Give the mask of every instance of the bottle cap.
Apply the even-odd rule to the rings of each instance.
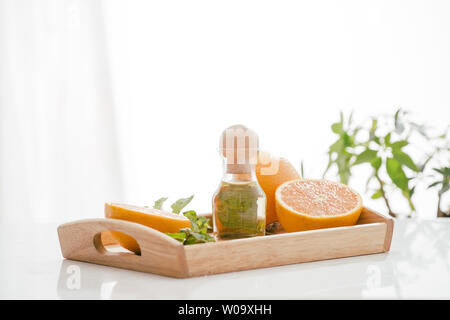
[[[233,173],[237,174],[246,173],[250,173],[254,164],[256,166],[259,146],[259,140],[257,134],[252,130],[243,125],[237,124],[227,128],[222,132],[219,144],[219,151],[226,161],[227,168],[226,169],[228,173]]]

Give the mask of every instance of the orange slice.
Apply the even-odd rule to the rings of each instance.
[[[362,210],[362,199],[360,195],[349,187],[343,184],[326,180],[302,179],[298,179],[284,183],[278,187],[275,194],[276,202],[276,210],[279,221],[285,230],[289,232],[354,225],[357,221]]]
[[[190,228],[191,224],[189,219],[182,215],[151,208],[123,204],[109,203],[105,203],[105,217],[109,218],[125,220],[141,224],[165,233],[173,233],[178,232],[180,228]],[[120,244],[123,247],[138,254],[140,253],[139,245],[134,238],[120,232],[114,231],[110,231],[113,236]]]

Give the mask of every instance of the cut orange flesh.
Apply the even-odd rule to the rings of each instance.
[[[279,221],[285,230],[289,232],[354,225],[357,221],[362,211],[362,199],[360,195],[349,187],[343,184],[326,180],[302,179],[298,179],[284,183],[278,187],[275,194],[276,202],[276,210]]]
[[[181,214],[176,214],[156,209],[123,204],[109,203],[105,203],[105,216],[109,218],[125,220],[141,224],[165,233],[173,233],[178,232],[180,228],[190,228],[191,226],[190,220]],[[139,254],[140,252],[139,246],[135,239],[125,234],[115,231],[111,231],[112,236],[117,239],[121,246],[129,250]]]

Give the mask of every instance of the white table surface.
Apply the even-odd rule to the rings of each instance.
[[[7,299],[382,299],[414,299],[418,298],[450,299],[450,219],[443,219],[435,220],[409,221],[404,220],[396,221],[391,251],[387,253],[269,268],[186,279],[176,279],[155,275],[67,260],[61,256],[55,225],[12,225],[4,224],[0,226],[0,299]]]

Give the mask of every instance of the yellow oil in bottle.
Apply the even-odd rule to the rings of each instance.
[[[227,128],[222,135],[220,150],[222,151],[224,163],[224,173],[218,188],[213,197],[213,223],[216,236],[220,239],[232,239],[259,236],[265,235],[266,219],[266,196],[256,180],[255,169],[256,156],[252,156],[252,152],[257,151],[257,137],[255,133],[243,126],[238,125]],[[243,159],[238,158],[243,155]]]
[[[265,234],[265,217],[266,199],[264,193],[256,181],[242,182],[230,182],[222,181],[213,199],[214,207],[214,226],[216,234],[222,239],[230,239],[247,237],[260,236]]]

